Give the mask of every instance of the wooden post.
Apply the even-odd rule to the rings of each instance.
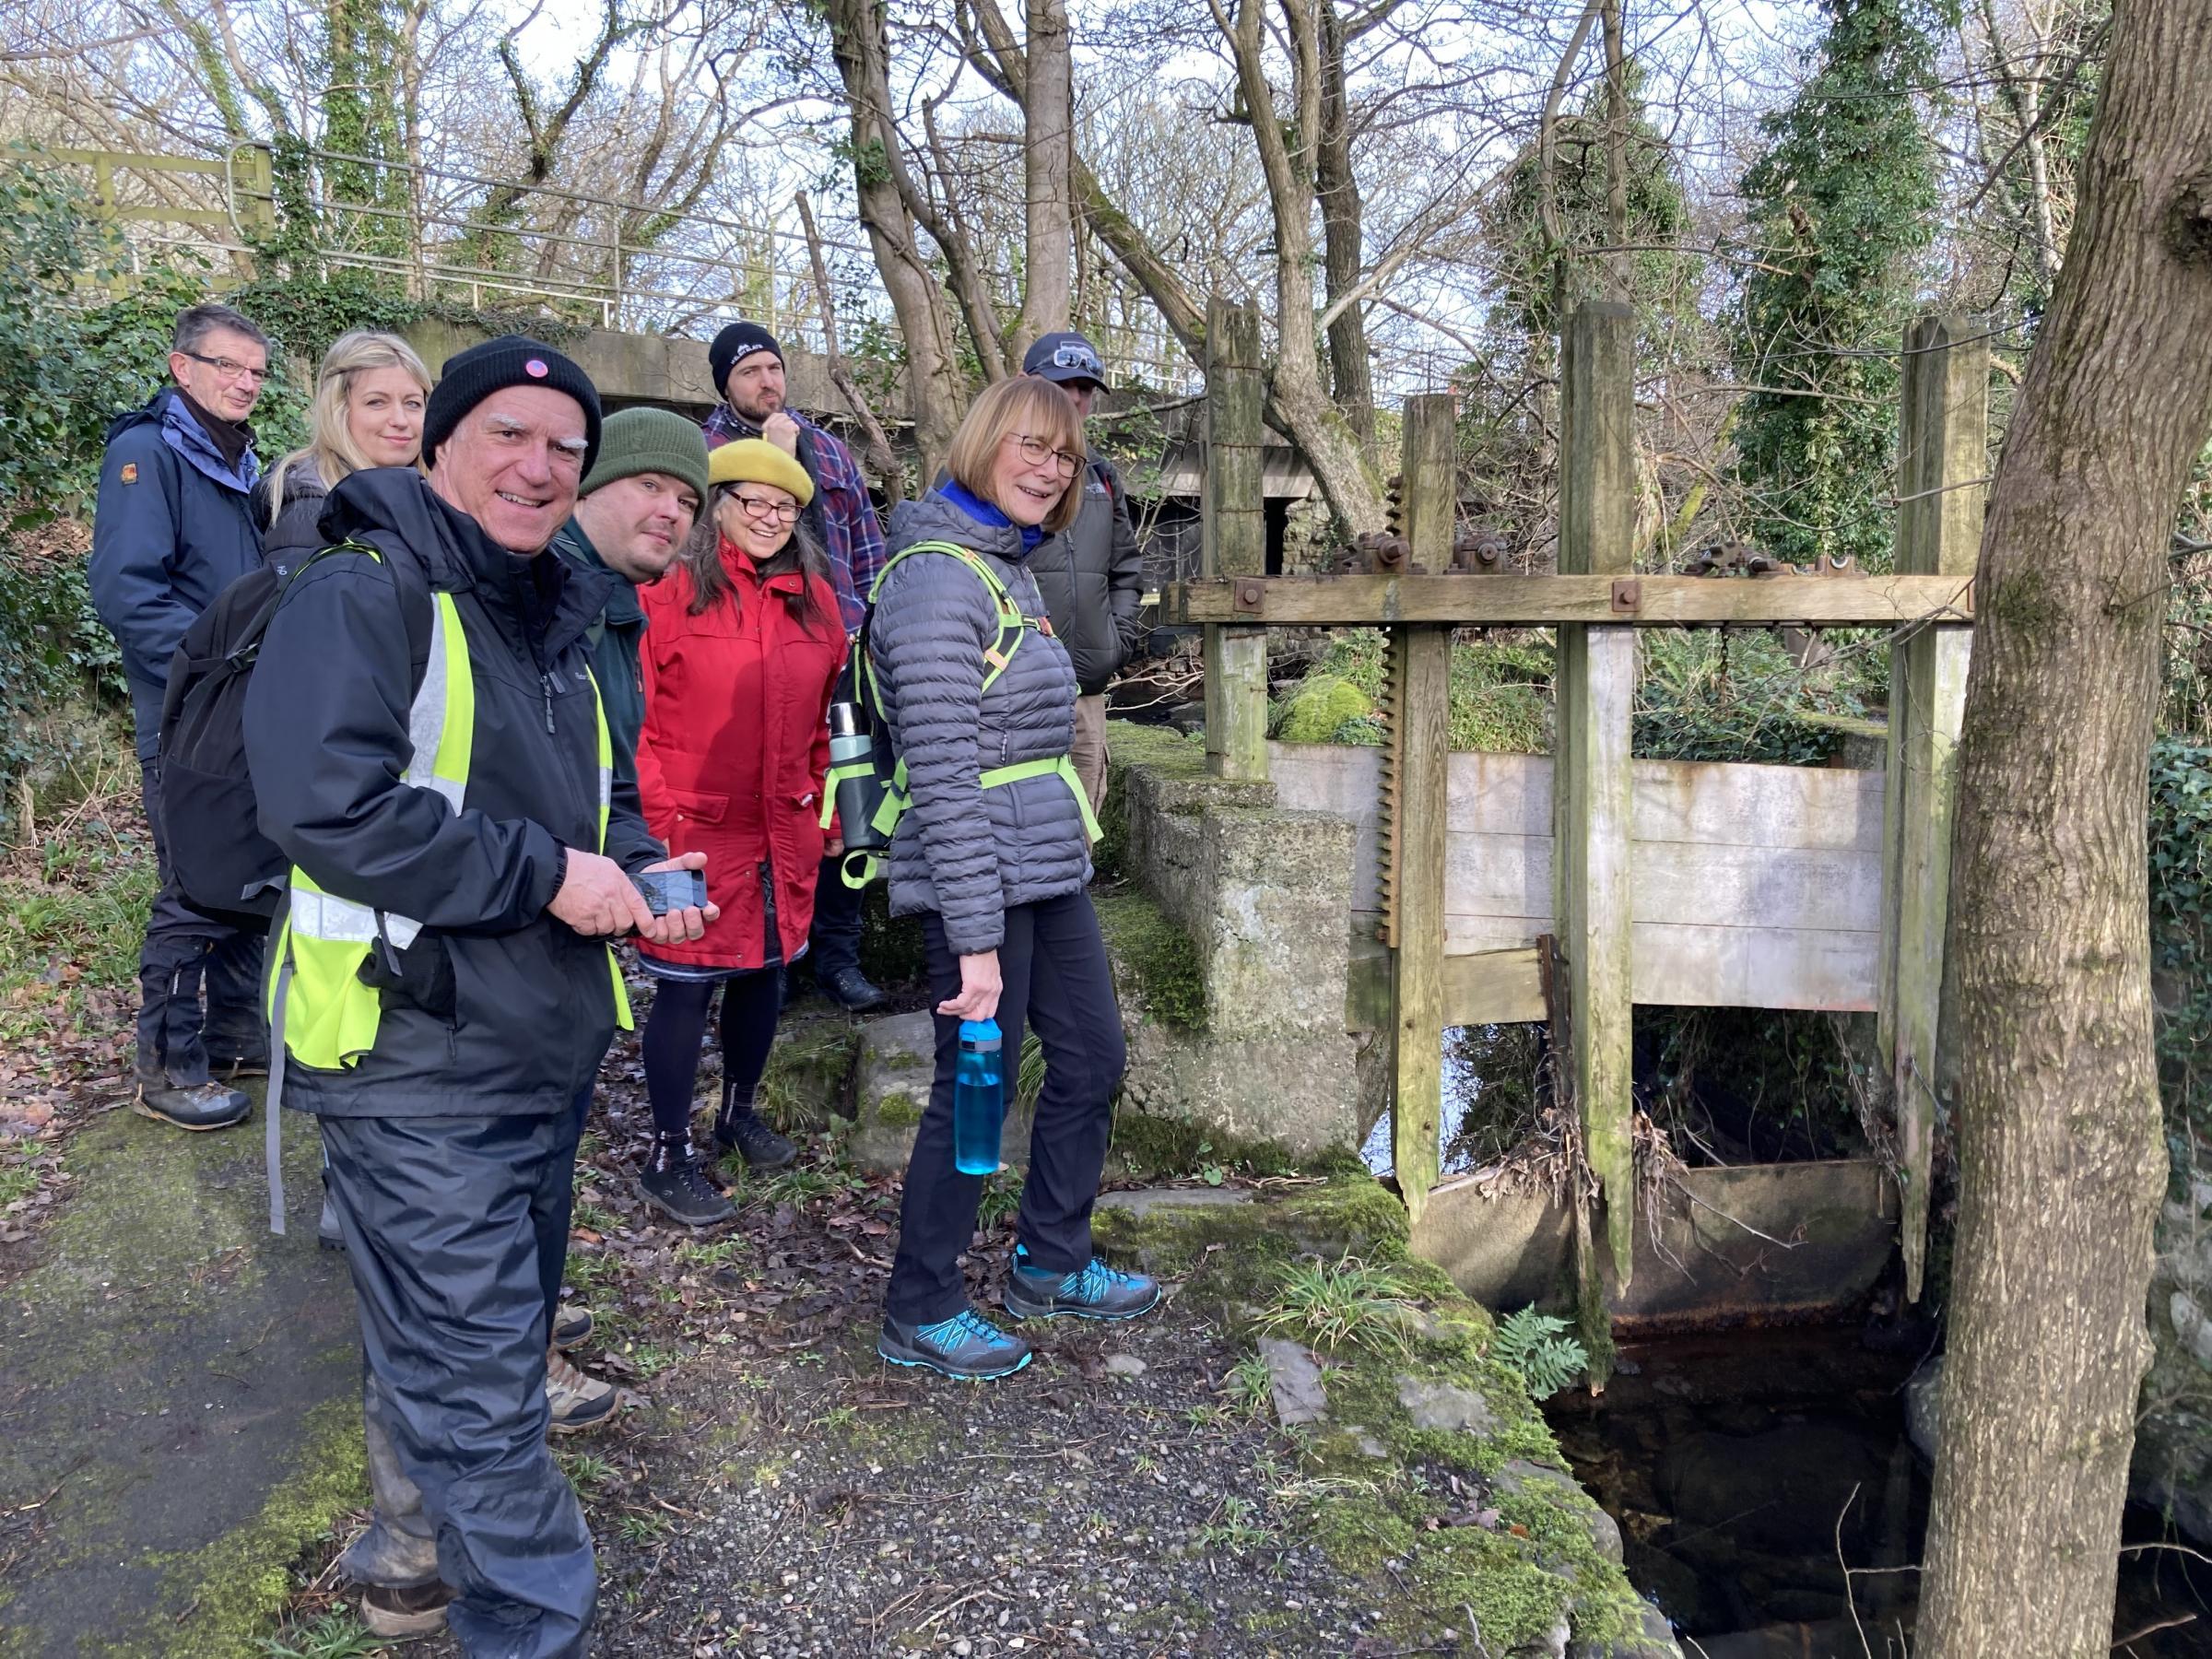
[[[1634,1219],[1631,1065],[1630,721],[1635,683],[1633,629],[1627,625],[1571,624],[1558,628],[1554,780],[1555,905],[1571,1019],[1572,1052],[1556,1057],[1573,1090],[1590,1166],[1601,1184],[1612,1265],[1620,1287],[1630,1282]],[[1631,571],[1636,487],[1633,428],[1634,320],[1630,307],[1618,301],[1586,301],[1573,314],[1562,342],[1561,468],[1559,568],[1562,574],[1630,574]],[[1595,1272],[1583,1272],[1582,1282],[1594,1288]],[[1599,1312],[1584,1308],[1586,1324]]]
[[[1418,1222],[1439,1171],[1444,980],[1447,806],[1450,746],[1449,671],[1453,629],[1444,624],[1404,625],[1392,629],[1392,693],[1394,703],[1389,766],[1394,961],[1394,1043],[1393,1138],[1394,1172],[1410,1218]],[[1449,563],[1456,493],[1453,399],[1446,394],[1409,397],[1405,409],[1402,496],[1410,561],[1441,572]]]
[[[265,145],[242,145],[233,151],[234,160],[232,214],[240,229],[250,238],[273,238],[276,225],[272,152]]]
[[[1938,1046],[1959,736],[1963,716],[1971,634],[1963,622],[1924,625],[1893,647],[1887,764],[1882,965],[1877,1043],[1889,1067],[1901,1188],[1900,1230],[1908,1300],[1918,1300],[1923,1282],[1939,1069]],[[1976,569],[1986,495],[1988,347],[1979,330],[1958,318],[1932,317],[1916,321],[1906,333],[1900,402],[1895,566],[1899,573],[1947,577],[1964,588]]]
[[[1265,575],[1265,531],[1262,478],[1263,401],[1257,308],[1214,298],[1208,303],[1205,422],[1205,481],[1202,500],[1201,571],[1208,578]],[[1220,777],[1254,782],[1267,778],[1266,726],[1267,710],[1266,634],[1263,626],[1207,625],[1204,637],[1206,732],[1209,771]]]

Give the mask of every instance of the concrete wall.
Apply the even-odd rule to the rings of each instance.
[[[1854,1309],[1874,1288],[1895,1249],[1896,1195],[1877,1163],[1856,1160],[1688,1170],[1661,1196],[1653,1227],[1641,1194],[1630,1286],[1624,1291],[1615,1280],[1608,1253],[1601,1253],[1606,1302],[1617,1334],[1627,1336],[1809,1319]],[[1434,1187],[1411,1239],[1418,1252],[1444,1267],[1464,1292],[1495,1309],[1511,1310],[1534,1302],[1568,1303],[1571,1218],[1546,1195],[1465,1175]],[[1603,1238],[1602,1216],[1593,1227]]]
[[[1116,726],[1117,810],[1125,876],[1194,956],[1202,1005],[1196,1020],[1163,1018],[1145,991],[1144,944],[1135,929],[1109,927],[1131,1049],[1124,1100],[1140,1112],[1204,1127],[1228,1141],[1274,1141],[1300,1156],[1358,1146],[1359,1040],[1346,1034],[1344,1012],[1353,827],[1340,817],[1279,809],[1268,785],[1225,783],[1205,776],[1201,747],[1167,733]]]
[[[581,365],[610,406],[648,403],[677,407],[701,417],[721,398],[712,384],[708,343],[696,339],[595,329],[552,342]],[[796,347],[786,347],[787,401],[810,415],[843,418],[849,411],[831,382],[822,359]],[[435,374],[446,358],[489,336],[486,330],[437,320],[423,320],[403,332]]]

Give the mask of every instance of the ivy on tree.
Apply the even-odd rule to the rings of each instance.
[[[1736,373],[1750,387],[1735,411],[1735,475],[1747,488],[1754,537],[1761,550],[1799,563],[1827,553],[1885,568],[1893,527],[1889,511],[1899,365],[1891,354],[1915,300],[1918,257],[1932,242],[1936,198],[1934,151],[1921,101],[1934,76],[1930,28],[1942,20],[1934,8],[1907,0],[1821,0],[1828,22],[1814,74],[1788,104],[1761,121],[1768,147],[1746,173],[1748,256],[1759,262],[1745,280],[1731,344]]]

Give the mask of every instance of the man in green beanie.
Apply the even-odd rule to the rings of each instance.
[[[635,750],[644,712],[639,653],[646,618],[632,589],[656,582],[676,560],[707,494],[707,450],[699,428],[677,413],[651,407],[636,407],[606,418],[595,463],[582,483],[573,516],[552,544],[557,553],[582,569],[606,569],[626,580],[587,630],[587,641],[614,741],[617,777],[635,784]]]

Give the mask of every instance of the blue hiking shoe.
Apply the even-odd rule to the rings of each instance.
[[[877,1346],[878,1356],[894,1364],[928,1369],[955,1380],[989,1380],[1007,1376],[1026,1366],[1031,1358],[1031,1346],[1021,1337],[1006,1333],[969,1308],[947,1319],[926,1324],[915,1324],[885,1316]]]
[[[1004,1298],[1006,1310],[1018,1318],[1050,1318],[1064,1314],[1105,1321],[1126,1320],[1148,1312],[1159,1302],[1159,1288],[1150,1276],[1120,1272],[1095,1257],[1085,1268],[1063,1276],[1031,1266],[1026,1246],[1018,1245]]]

